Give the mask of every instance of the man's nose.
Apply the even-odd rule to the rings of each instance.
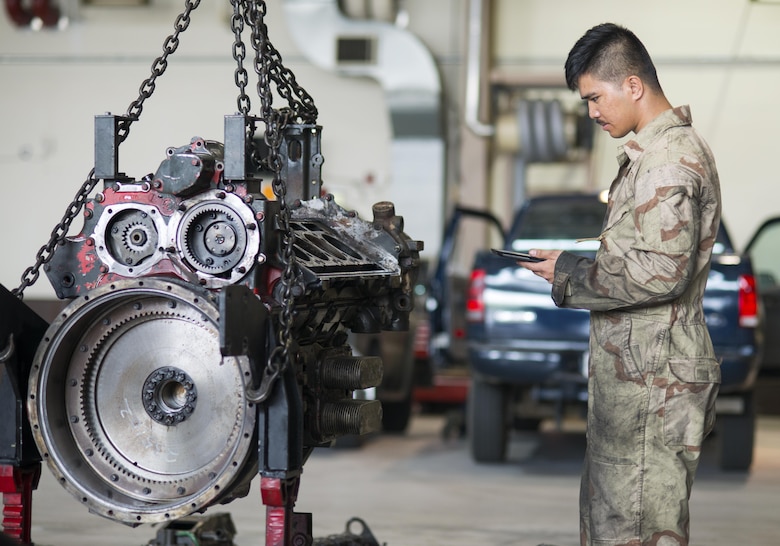
[[[596,119],[600,116],[600,114],[597,108],[591,103],[592,104],[588,104],[588,113],[590,118],[595,120]]]

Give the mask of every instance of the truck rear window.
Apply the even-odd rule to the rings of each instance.
[[[607,205],[596,198],[541,199],[528,201],[526,208],[520,216],[510,238],[512,248],[516,250],[526,250],[530,248],[554,248],[566,250],[596,250],[599,245],[598,241],[575,243],[578,239],[594,238],[600,236]]]
[[[541,198],[533,199],[528,202],[513,229],[509,239],[511,248],[520,251],[526,251],[531,248],[556,249],[575,251],[589,251],[598,250],[599,241],[575,241],[599,237],[608,205],[596,197],[581,197]],[[721,224],[713,250],[714,254],[726,254],[735,252],[724,226]]]

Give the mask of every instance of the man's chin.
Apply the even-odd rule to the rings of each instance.
[[[619,139],[625,137],[628,133],[628,131],[622,131],[609,124],[602,125],[603,130],[609,134],[611,138]]]

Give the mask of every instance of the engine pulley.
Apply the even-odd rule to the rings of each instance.
[[[39,450],[64,487],[96,513],[129,524],[165,521],[196,512],[215,502],[227,502],[226,495],[244,494],[257,467],[253,436],[257,410],[243,396],[250,373],[246,357],[222,357],[220,351],[217,308],[209,294],[158,279],[124,280],[104,286],[71,303],[51,325],[37,353],[31,374],[28,410]]]

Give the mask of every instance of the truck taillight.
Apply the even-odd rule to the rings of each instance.
[[[753,275],[740,275],[738,281],[739,288],[738,303],[738,309],[739,325],[742,327],[755,328],[758,324],[758,297],[755,278]]]
[[[425,319],[420,321],[414,333],[413,346],[414,357],[417,359],[426,359],[430,357],[430,353],[429,349],[430,343],[430,324],[429,320]]]
[[[480,322],[484,320],[485,308],[483,295],[485,284],[485,270],[479,269],[475,269],[471,273],[466,302],[466,317],[469,322]]]

